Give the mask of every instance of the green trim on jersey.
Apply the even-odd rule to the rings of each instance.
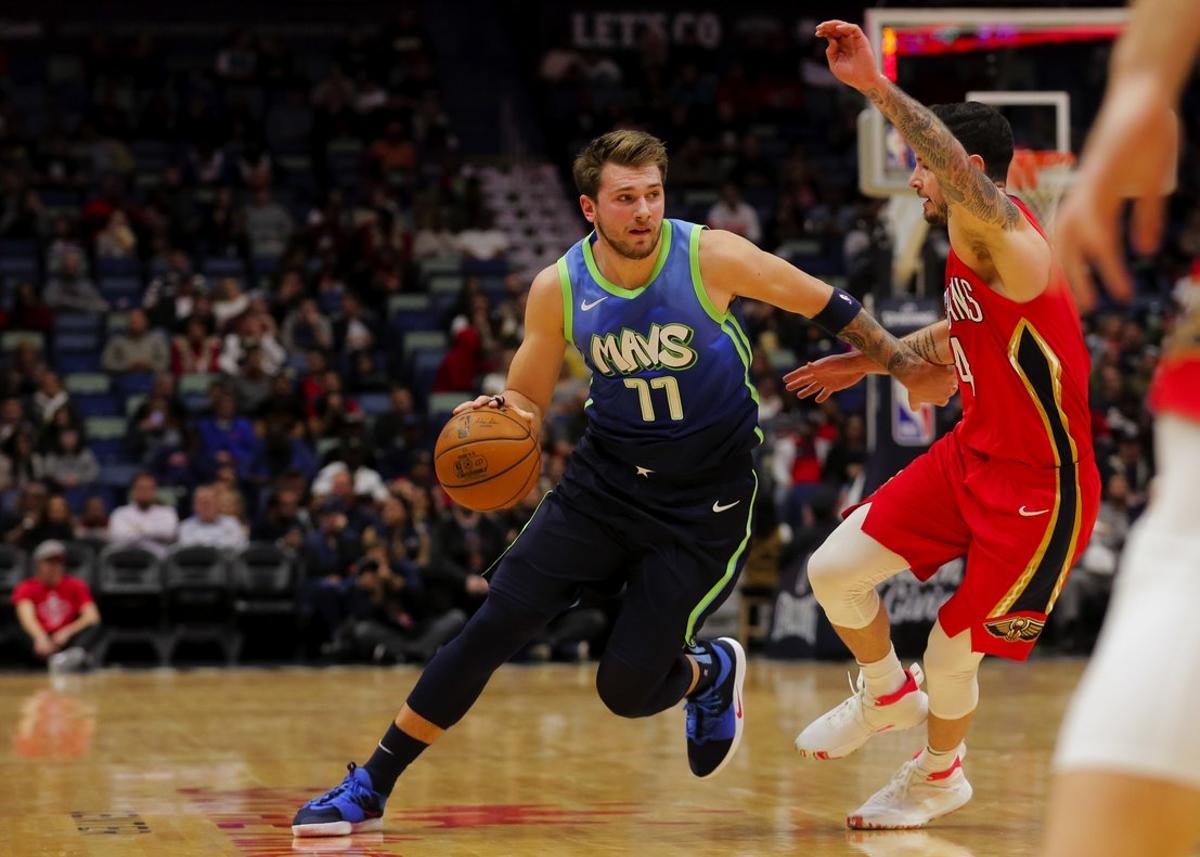
[[[486,570],[482,572],[482,576],[486,578],[496,567],[518,541],[521,536],[532,522],[548,496],[552,493],[552,489],[544,494],[535,508],[533,512],[522,528],[514,538],[512,542],[507,545],[501,553]]]
[[[594,232],[583,240],[582,251],[586,266],[593,279],[604,290],[615,296],[630,299],[638,297],[657,277],[666,263],[670,248],[673,228],[670,220],[664,219],[661,227],[659,243],[659,253],[656,263],[647,280],[643,285],[634,289],[627,289],[612,283],[603,276],[596,265],[591,247],[591,239]]]
[[[744,381],[756,406],[760,404],[760,397],[750,378],[750,370],[753,351],[749,340],[731,310],[722,316],[711,302],[703,282],[699,260],[700,236],[704,227],[697,225],[693,229],[689,239],[689,260],[693,286],[697,299],[707,314],[733,342],[735,350],[744,364]],[[765,439],[760,428],[756,426],[755,431],[760,443]]]
[[[558,259],[556,265],[558,274],[563,305],[563,328],[565,340],[569,344],[574,345],[573,332],[573,293],[569,270],[567,264],[565,255]]]
[[[750,539],[752,530],[753,511],[757,493],[758,483],[757,475],[752,468],[751,473],[754,480],[754,486],[749,504],[744,537],[727,563],[725,572],[719,581],[715,584],[690,613],[685,631],[684,642],[687,646],[695,646],[695,637],[696,623],[702,613],[725,588],[734,574],[739,559],[745,550]]]

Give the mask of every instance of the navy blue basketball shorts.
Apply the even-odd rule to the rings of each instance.
[[[655,671],[668,669],[681,648],[692,643],[705,618],[721,605],[735,585],[747,553],[757,482],[749,453],[715,467],[670,477],[603,452],[587,435],[571,458],[560,484],[545,496],[528,523],[495,565],[490,583],[493,590],[549,618],[574,604],[584,589],[624,590],[623,603],[606,650],[629,664]]]

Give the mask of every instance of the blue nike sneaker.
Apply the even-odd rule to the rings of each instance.
[[[348,774],[339,785],[305,804],[295,815],[292,825],[293,835],[299,837],[340,836],[381,829],[386,797],[375,791],[368,772],[352,762],[348,766]]]
[[[692,772],[701,779],[717,774],[732,758],[741,740],[744,725],[743,690],[746,668],[746,656],[738,640],[728,637],[702,642],[703,650],[694,654],[699,660],[713,659],[719,668],[717,679],[705,690],[688,698],[685,706],[688,761]]]

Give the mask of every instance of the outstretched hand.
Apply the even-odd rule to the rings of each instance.
[[[847,353],[828,356],[805,364],[784,375],[786,389],[795,393],[798,398],[802,399],[815,396],[815,402],[820,403],[825,401],[834,393],[852,386],[862,379],[867,373],[861,366],[861,355],[854,353]]]
[[[818,25],[815,31],[816,37],[828,39],[826,55],[831,72],[842,82],[861,91],[877,83],[880,74],[869,39],[858,25],[839,20],[829,20]]]

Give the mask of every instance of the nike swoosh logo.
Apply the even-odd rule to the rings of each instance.
[[[608,296],[604,296],[591,302],[585,300],[581,302],[580,307],[581,311],[588,311],[600,303],[608,299]]]
[[[718,501],[714,501],[712,508],[713,513],[720,513],[729,509],[739,504],[741,500],[737,500],[725,505],[721,505]]]
[[[1019,514],[1024,517],[1036,517],[1048,513],[1050,509],[1045,509],[1034,511],[1027,510],[1023,504],[1019,510]]]
[[[736,719],[742,719],[743,715],[741,694],[739,693],[735,695],[736,705],[735,713]]]

